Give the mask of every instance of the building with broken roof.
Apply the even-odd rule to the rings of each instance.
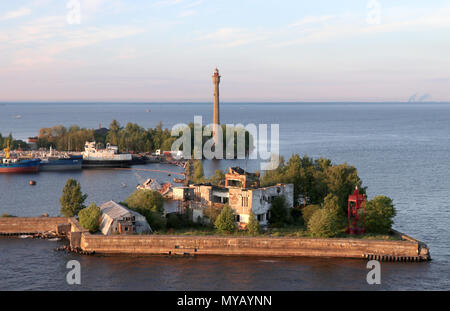
[[[134,211],[129,209],[124,206],[113,201],[109,201],[104,203],[100,205],[100,209],[102,214],[101,219],[100,227],[100,231],[105,235],[118,234],[134,234],[151,233],[152,230],[145,217],[138,213]]]
[[[233,186],[237,187],[248,188],[258,188],[260,184],[259,183],[259,173],[250,173],[239,167],[230,167],[228,172],[225,176],[225,187]]]
[[[275,197],[284,196],[288,208],[292,208],[294,203],[294,188],[293,184],[279,184],[272,186],[264,187],[260,187],[259,178],[259,174],[249,173],[238,167],[229,168],[229,172],[225,176],[225,187],[208,184],[192,184],[187,187],[175,187],[173,192],[178,194],[173,198],[182,201],[188,201],[190,207],[196,216],[193,220],[196,221],[197,217],[202,215],[202,210],[208,207],[222,208],[226,203],[232,208],[236,216],[236,221],[240,227],[245,227],[248,222],[251,213],[255,214],[261,226],[267,225],[270,217],[270,212],[271,204]]]

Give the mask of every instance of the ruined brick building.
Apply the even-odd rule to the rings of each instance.
[[[185,187],[177,187],[173,189],[173,198],[177,200],[190,202],[190,206],[193,210],[193,216],[194,222],[199,216],[203,218],[203,208],[210,207],[222,208],[226,203],[234,210],[236,217],[236,221],[240,227],[245,227],[248,222],[251,213],[255,214],[261,226],[267,225],[270,214],[271,203],[274,198],[278,196],[284,196],[288,207],[292,209],[294,200],[293,196],[294,192],[293,188],[293,184],[279,184],[267,187],[260,187],[259,179],[259,175],[253,173],[249,173],[239,167],[231,167],[225,177],[225,187],[208,184],[196,184]]]

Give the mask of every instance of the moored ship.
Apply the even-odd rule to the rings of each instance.
[[[81,155],[71,155],[67,153],[62,153],[54,154],[53,150],[54,149],[50,148],[50,153],[46,154],[41,157],[40,170],[43,171],[54,171],[81,170],[82,166],[83,156]]]
[[[131,166],[132,162],[132,154],[120,154],[118,151],[118,147],[107,144],[106,149],[96,149],[96,142],[86,142],[85,146],[85,150],[82,155],[83,160],[82,167],[85,168],[104,168],[127,167]]]
[[[41,159],[40,168],[41,171],[49,171],[72,170],[81,170],[83,161],[83,155],[67,155],[69,156],[58,157],[52,156]]]
[[[3,151],[5,151],[5,158],[1,160],[0,167],[0,173],[37,173],[39,169],[40,163],[40,159],[35,159],[25,160],[14,158],[10,158],[9,149],[7,148]]]

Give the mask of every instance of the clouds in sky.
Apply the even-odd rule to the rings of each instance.
[[[13,19],[30,15],[31,13],[31,9],[27,7],[22,7],[15,10],[7,12],[0,17],[0,20],[6,20]]]
[[[81,0],[81,25],[67,24],[67,1],[45,0],[22,0],[0,4],[0,80],[5,81],[0,88],[0,101],[7,100],[210,100],[210,85],[209,76],[215,66],[219,66],[223,75],[223,92],[225,100],[290,100],[303,101],[326,100],[399,100],[408,101],[413,93],[432,94],[434,100],[450,101],[450,91],[447,85],[450,75],[450,6],[440,1],[430,4],[418,1],[398,2],[398,7],[381,0],[380,24],[367,24],[368,9],[363,1],[350,1],[340,5],[334,1],[320,1],[308,4],[286,0],[283,4],[248,0],[209,1],[197,0],[158,0],[154,1],[134,0]],[[139,81],[130,85],[125,79],[112,79],[119,76]],[[53,81],[59,81],[57,90]],[[16,92],[25,88],[28,92]]]

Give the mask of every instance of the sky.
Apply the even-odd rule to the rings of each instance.
[[[233,102],[324,101],[450,101],[450,1],[354,0],[329,1],[271,0],[17,0],[0,2],[0,101],[57,101],[212,102],[213,88],[211,78],[214,68],[218,67],[222,76],[220,88],[221,101]]]

